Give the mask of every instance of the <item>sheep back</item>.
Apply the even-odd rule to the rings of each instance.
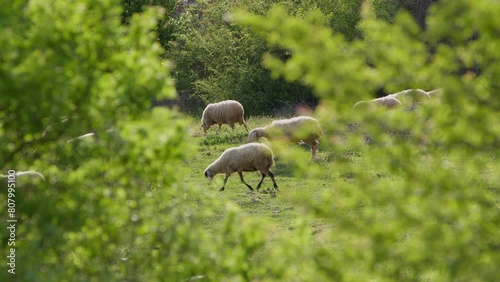
[[[439,88],[437,89],[435,89],[428,92],[427,93],[430,97],[437,98],[441,97],[443,94],[443,90]]]
[[[426,92],[420,89],[408,89],[391,95],[395,97],[405,106],[412,105],[412,104],[417,103],[423,102],[431,100],[431,99],[430,95]]]
[[[384,106],[389,109],[392,109],[403,105],[401,103],[396,97],[388,95],[383,97],[377,98],[372,101],[374,101],[379,104]]]

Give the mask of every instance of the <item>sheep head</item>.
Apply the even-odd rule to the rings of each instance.
[[[210,128],[212,124],[205,119],[202,119],[202,121],[200,127],[200,128],[204,130],[205,134],[209,128]]]
[[[213,178],[216,174],[217,173],[213,172],[210,168],[207,168],[204,173],[204,176],[211,182]]]
[[[249,135],[248,136],[248,143],[254,142],[258,141],[259,138],[264,137],[264,128],[262,127],[258,128],[256,128],[250,131]]]

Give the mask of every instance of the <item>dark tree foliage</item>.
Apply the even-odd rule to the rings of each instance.
[[[175,40],[176,24],[176,19],[180,13],[179,6],[181,1],[177,0],[123,0],[122,24],[129,24],[131,17],[136,13],[141,13],[145,7],[150,6],[158,6],[163,8],[164,16],[158,20],[156,31],[157,35],[157,39],[163,48],[167,48],[169,41]]]
[[[272,78],[269,73],[261,64],[262,55],[270,50],[262,39],[251,33],[246,29],[238,27],[232,24],[230,18],[230,11],[238,7],[234,0],[207,4],[199,3],[195,5],[183,5],[182,25],[184,29],[169,46],[167,57],[171,58],[174,64],[173,76],[176,81],[177,90],[182,99],[189,102],[183,104],[198,106],[197,98],[204,102],[199,109],[183,109],[192,113],[200,113],[203,109],[204,104],[229,99],[239,100],[244,106],[247,115],[273,114],[278,115],[293,115],[296,105],[303,104],[314,106],[317,102],[312,93],[311,89],[298,82],[291,83],[284,80]],[[248,5],[253,11],[263,13],[268,9],[270,4],[258,1]],[[286,56],[287,51],[283,49],[272,50]]]
[[[431,4],[438,2],[438,0],[401,0],[403,7],[409,11],[415,20],[421,28],[425,28],[426,26],[425,22],[428,12],[428,8],[429,8]]]
[[[235,99],[242,102],[250,115],[267,114],[279,115],[284,114],[293,115],[295,106],[303,104],[314,106],[317,102],[310,89],[300,82],[289,82],[283,79],[272,78],[261,65],[262,54],[270,52],[284,59],[291,54],[288,50],[276,48],[271,49],[255,35],[231,24],[230,14],[234,9],[242,8],[256,14],[265,14],[275,2],[283,4],[291,15],[302,17],[309,11],[320,11],[325,17],[325,24],[329,26],[334,33],[340,33],[349,41],[362,38],[363,33],[358,26],[360,19],[360,10],[363,0],[309,1],[255,1],[243,3],[234,0],[220,1],[140,0],[123,0],[123,15],[122,22],[126,24],[134,13],[140,13],[145,6],[162,6],[165,13],[158,23],[157,30],[158,41],[167,50],[166,57],[172,60],[174,67],[173,74],[179,96],[177,100],[153,100],[153,106],[178,106],[181,110],[194,114],[200,114],[205,104],[226,99]],[[429,5],[437,0],[402,1],[394,0],[382,0],[373,2],[373,9],[377,17],[392,23],[397,12],[405,10],[410,13],[421,28],[425,28],[425,19]],[[384,85],[380,85],[380,90],[373,95],[378,96],[388,93]]]

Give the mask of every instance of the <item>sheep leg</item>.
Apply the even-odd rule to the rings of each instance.
[[[262,177],[259,183],[258,182],[257,190],[258,192],[264,179],[266,175],[266,174],[261,172]]]
[[[227,181],[230,176],[230,174],[226,174],[226,176],[224,180],[223,186],[218,190],[220,191],[224,191],[225,187]]]
[[[248,133],[249,131],[249,130],[245,122],[240,122],[240,125],[243,125],[245,128]]]
[[[312,149],[312,159],[315,160],[316,158],[317,148],[318,146],[316,142],[314,142],[311,147]]]
[[[241,171],[239,172],[238,173],[242,182],[252,191],[253,191],[253,188],[248,184],[244,181],[242,172]]]
[[[270,176],[273,183],[273,187],[277,190],[278,190],[278,187],[275,181],[274,176],[269,170],[269,176]]]

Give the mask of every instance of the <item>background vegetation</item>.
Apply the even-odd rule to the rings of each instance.
[[[0,165],[2,172],[36,170],[45,176],[18,176],[16,195],[16,276],[8,273],[4,262],[1,269],[2,281],[166,281],[407,281],[494,281],[499,276],[500,248],[499,101],[499,3],[490,0],[388,1],[212,1],[128,1],[108,0],[54,1],[0,0],[0,135]],[[202,135],[199,129],[199,113],[206,103],[231,98],[244,103],[250,129],[268,124],[274,115],[294,115],[298,105],[316,106],[314,112],[324,129],[318,161],[309,161],[309,152],[300,146],[272,144],[277,166],[272,168],[281,191],[275,198],[270,194],[247,194],[237,177],[232,176],[224,193],[217,192],[221,177],[210,186],[203,178],[203,170],[226,149],[245,142],[246,132],[241,128]],[[351,112],[354,102],[407,88],[443,89],[443,96],[421,106],[415,111]],[[150,107],[157,104],[176,105],[191,117],[168,107]],[[2,233],[2,252],[8,255],[7,233]],[[256,183],[260,176],[248,173],[246,181]],[[7,190],[1,189],[0,201],[6,203]],[[76,138],[87,133],[95,133],[89,138]]]

